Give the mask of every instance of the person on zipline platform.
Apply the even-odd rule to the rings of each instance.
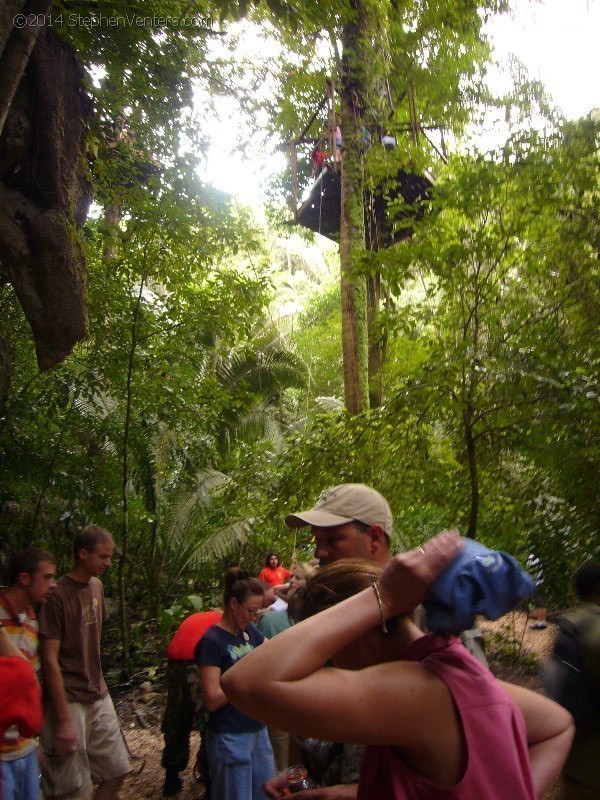
[[[328,156],[327,152],[324,148],[322,139],[319,139],[310,154],[315,178],[322,172],[324,164]]]

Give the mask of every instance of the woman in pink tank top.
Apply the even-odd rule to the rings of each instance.
[[[496,680],[455,637],[424,634],[412,623],[409,614],[426,596],[427,588],[460,551],[463,544],[457,531],[440,533],[421,548],[396,557],[384,570],[377,564],[352,558],[322,567],[307,584],[298,615],[303,620],[254,651],[223,675],[222,687],[233,704],[246,714],[295,734],[337,742],[361,743],[367,745],[357,792],[358,800],[535,800],[555,781],[569,752],[573,731],[572,718],[563,708],[539,694]]]

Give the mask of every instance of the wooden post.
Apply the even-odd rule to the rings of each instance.
[[[292,140],[290,143],[291,188],[292,195],[291,198],[291,202],[294,221],[296,220],[297,212],[298,187],[297,166],[296,141]]]
[[[341,153],[338,161],[338,154],[336,142],[336,124],[335,101],[335,83],[331,80],[327,82],[328,88],[328,123],[330,160],[335,171],[338,172],[341,170]]]
[[[418,144],[419,130],[419,121],[417,116],[416,109],[414,90],[412,83],[408,83],[408,97],[409,115],[411,132],[414,144]]]
[[[328,127],[328,150],[330,159],[333,164],[335,164],[335,112],[332,93],[332,82],[327,80]]]

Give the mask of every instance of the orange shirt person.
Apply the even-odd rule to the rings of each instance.
[[[275,551],[267,554],[265,562],[265,568],[261,570],[258,576],[259,580],[263,581],[271,587],[274,587],[285,583],[290,578],[291,572],[284,568],[278,555]]]
[[[324,164],[328,155],[327,151],[323,148],[323,144],[322,140],[319,140],[313,149],[310,154],[315,178],[322,172]]]

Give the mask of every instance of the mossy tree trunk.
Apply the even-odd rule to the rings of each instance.
[[[476,444],[473,427],[473,411],[472,407],[469,403],[462,413],[466,450],[469,472],[471,495],[468,528],[466,535],[470,538],[475,539],[477,535],[477,525],[479,505],[479,480],[477,462]]]
[[[382,332],[379,320],[381,297],[381,273],[376,273],[367,280],[367,312],[369,339],[368,370],[369,376],[369,399],[371,408],[376,408],[382,406],[384,395],[384,378],[383,371],[385,366],[386,352],[386,337]]]
[[[364,214],[364,182],[363,99],[366,94],[368,0],[355,0],[352,4],[353,12],[352,19],[344,25],[342,42],[341,111],[344,146],[342,151],[340,252],[343,360],[344,372],[345,404],[350,413],[357,414],[369,408],[368,379],[367,287],[365,278],[360,272],[366,249]]]
[[[142,302],[146,281],[145,275],[140,284],[137,298],[133,311],[133,316],[131,324],[131,339],[129,347],[125,401],[125,416],[123,438],[122,463],[122,526],[121,549],[118,573],[118,585],[120,608],[120,629],[122,644],[122,676],[124,680],[128,679],[131,673],[129,624],[128,620],[126,588],[129,552],[129,484],[130,480],[129,461],[129,453],[131,432],[133,423],[133,387],[136,351],[139,341],[139,334],[138,329],[142,307]]]

